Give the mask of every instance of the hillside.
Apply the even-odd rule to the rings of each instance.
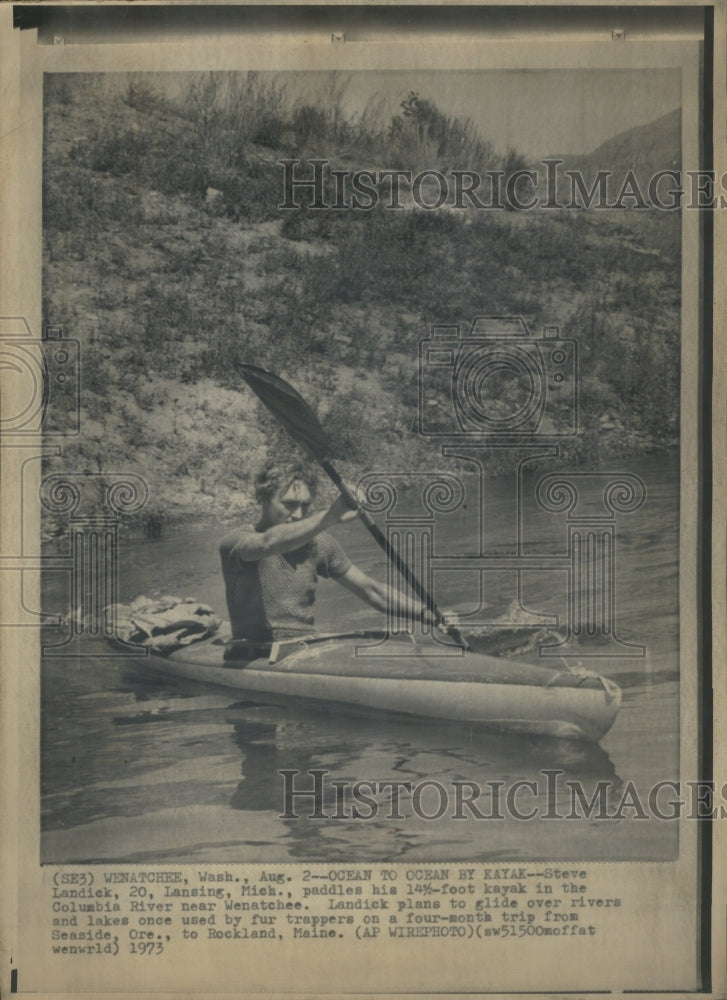
[[[143,77],[130,77],[122,90],[100,85],[98,77],[48,77],[45,99],[43,323],[59,324],[82,344],[82,432],[49,467],[94,471],[135,471],[149,480],[152,508],[167,517],[231,515],[249,500],[249,477],[269,446],[286,446],[240,382],[234,366],[240,360],[266,366],[289,378],[317,407],[345,469],[354,477],[369,467],[426,468],[436,459],[437,445],[418,436],[418,344],[433,323],[469,323],[477,315],[522,315],[536,335],[545,323],[580,341],[582,434],[565,448],[565,461],[584,463],[674,447],[678,427],[679,331],[679,219],[672,213],[453,211],[281,211],[281,157],[326,157],[334,167],[498,169],[508,164],[469,123],[447,118],[427,100],[415,96],[392,121],[378,121],[372,112],[347,118],[334,87],[317,103],[293,97],[271,77],[199,77],[179,99],[160,93]],[[669,122],[614,138],[613,157],[674,158]],[[491,384],[495,406],[507,407],[518,387],[506,382]]]
[[[649,177],[661,170],[681,170],[681,109],[675,109],[652,122],[629,129],[607,140],[589,153],[559,155],[565,162],[564,169],[579,169],[589,173],[602,169],[607,169],[622,177],[630,170],[634,171],[640,179]]]
[[[655,181],[663,171],[681,171],[681,109],[675,109],[652,122],[629,129],[611,138],[589,153],[556,157],[563,160],[558,172],[558,198],[563,204],[570,205],[573,198],[573,186],[565,171],[578,171],[588,192],[594,191],[599,171],[608,171],[608,181],[605,190],[607,203],[614,206],[622,197],[622,205],[631,210],[603,211],[599,208],[603,230],[616,221],[622,243],[629,248],[644,253],[658,254],[674,259],[679,255],[680,228],[677,211],[644,210],[642,201],[651,206],[654,198],[660,199],[662,206],[672,206],[674,195],[669,192],[676,187],[673,178],[667,176]]]
[[[610,169],[623,175],[627,170],[633,170],[639,175],[652,175],[661,169],[681,170],[681,109],[675,109],[653,122],[632,128],[606,141],[585,157],[585,161],[593,167]]]

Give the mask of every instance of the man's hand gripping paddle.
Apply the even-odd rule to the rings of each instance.
[[[251,365],[239,364],[238,369],[248,385],[294,440],[312,455],[352,508],[358,511],[363,524],[416,595],[430,611],[437,627],[448,633],[463,648],[469,647],[457,628],[446,623],[434,600],[378,527],[366,510],[364,510],[355,495],[342,479],[329,457],[330,446],[324,431],[312,409],[294,388],[283,379],[263,369]]]

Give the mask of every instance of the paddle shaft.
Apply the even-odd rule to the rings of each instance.
[[[417,596],[435,617],[436,624],[444,627],[460,645],[466,647],[466,643],[460,633],[454,626],[446,625],[443,621],[443,616],[432,597],[379,528],[366,510],[361,505],[355,495],[343,480],[335,466],[326,458],[318,458],[319,464],[353,509],[357,510],[364,525],[369,533],[384,551],[391,562]]]

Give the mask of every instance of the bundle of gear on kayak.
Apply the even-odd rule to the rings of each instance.
[[[122,642],[148,647],[155,652],[166,654],[190,644],[211,637],[219,632],[224,624],[215,614],[211,607],[192,598],[181,599],[175,596],[167,595],[154,599],[142,594],[129,604],[113,604],[104,609],[107,627]],[[229,626],[222,631],[229,633]]]

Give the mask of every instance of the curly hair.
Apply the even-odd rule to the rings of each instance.
[[[255,476],[255,495],[258,502],[262,503],[271,499],[278,491],[287,487],[294,481],[304,483],[308,488],[312,496],[316,494],[317,484],[316,472],[313,466],[299,459],[282,459],[276,458],[268,460]]]

